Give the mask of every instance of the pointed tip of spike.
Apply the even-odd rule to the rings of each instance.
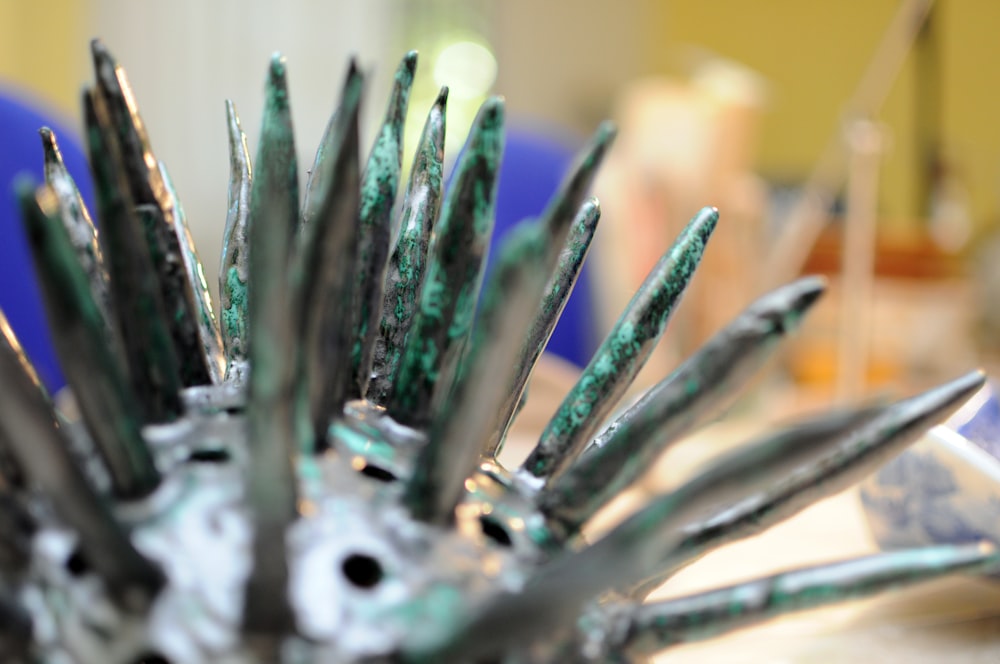
[[[492,96],[485,101],[480,108],[478,118],[476,123],[481,130],[486,130],[499,128],[504,119],[505,109],[505,98],[501,96]]]
[[[600,124],[595,135],[596,141],[601,147],[606,147],[615,140],[618,134],[618,127],[616,123],[610,120],[603,120]]]
[[[91,42],[91,53],[93,65],[98,79],[104,79],[113,75],[118,66],[118,62],[110,51],[100,39],[93,39]]]
[[[49,126],[44,126],[39,129],[39,134],[43,141],[43,145],[47,148],[55,145],[56,139],[55,133]]]
[[[807,276],[786,286],[790,302],[789,309],[797,315],[801,315],[811,308],[821,297],[826,291],[828,287],[828,280],[821,276]]]
[[[418,52],[415,50],[411,50],[405,54],[400,64],[400,70],[405,70],[411,78],[415,73],[418,61]]]
[[[442,110],[446,108],[449,94],[449,86],[442,86],[440,90],[434,103],[434,105]]]
[[[269,85],[277,87],[284,87],[286,73],[287,61],[284,55],[280,52],[273,52],[269,61],[269,72],[268,81]]]

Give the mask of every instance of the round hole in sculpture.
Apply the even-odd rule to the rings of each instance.
[[[512,540],[509,533],[506,528],[495,519],[488,516],[480,516],[480,523],[483,535],[500,545],[509,548],[512,544]]]
[[[382,579],[384,574],[380,563],[370,555],[364,554],[352,554],[345,559],[342,564],[342,570],[347,580],[357,587],[366,589],[374,588]]]
[[[382,482],[389,483],[397,480],[397,476],[390,471],[377,465],[368,463],[359,471],[364,475]]]

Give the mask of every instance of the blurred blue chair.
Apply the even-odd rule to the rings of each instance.
[[[539,126],[519,126],[515,124],[508,129],[499,181],[496,220],[491,255],[508,231],[522,219],[538,216],[542,212],[572,163],[574,156],[583,143],[560,130]],[[590,268],[584,267],[546,350],[578,366],[585,366],[596,349],[598,340],[590,282]]]
[[[48,125],[56,134],[67,167],[75,179],[89,208],[94,212],[92,190],[87,161],[76,135],[48,113],[8,92],[0,92],[0,186],[2,198],[0,214],[0,306],[47,388],[53,393],[64,386],[64,380],[50,341],[34,270],[20,217],[19,207],[12,186],[18,175],[28,173],[39,182],[43,181],[43,154],[38,129]]]

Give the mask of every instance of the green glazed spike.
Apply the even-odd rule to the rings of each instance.
[[[467,144],[456,167],[453,183],[446,195],[431,247],[427,276],[421,294],[419,310],[407,338],[399,370],[387,409],[397,421],[419,428],[429,425],[433,411],[442,408],[451,394],[459,362],[471,329],[487,248],[493,225],[498,172],[503,148],[503,100],[492,97],[483,104],[472,127]]]
[[[558,477],[551,478],[537,498],[540,509],[569,533],[575,533],[605,505],[645,473],[669,445],[724,408],[772,354],[779,341],[795,329],[803,316],[824,291],[824,281],[818,278],[805,278],[768,294],[756,301],[669,376],[649,391],[597,437],[595,445]]]
[[[389,260],[381,317],[373,351],[373,370],[366,398],[376,404],[385,405],[389,399],[404,348],[406,336],[413,322],[424,282],[431,232],[439,212],[442,188],[448,88],[444,87],[440,92],[428,115],[418,147],[400,217],[400,228],[394,249]]]
[[[297,346],[288,283],[289,261],[294,230],[299,218],[296,156],[286,80],[286,62],[278,53],[271,58],[266,88],[266,102],[252,188],[249,223],[249,275],[248,294],[250,374],[247,395],[247,434],[251,460],[247,482],[247,501],[254,518],[253,569],[247,582],[243,613],[243,631],[276,639],[294,629],[294,621],[286,593],[288,578],[284,532],[297,515],[297,489],[291,456],[311,446],[307,418],[297,387]]]
[[[503,403],[496,413],[494,431],[484,453],[487,458],[496,457],[499,453],[508,429],[512,423],[523,399],[526,395],[528,382],[535,365],[549,340],[580,274],[600,218],[600,206],[596,199],[591,199],[583,204],[571,226],[547,286],[516,362],[517,371]],[[550,236],[550,242],[555,242],[556,238]]]
[[[543,433],[540,440],[523,465],[524,470],[536,477],[548,477],[564,471],[588,443],[590,438],[620,398],[650,355],[701,258],[718,218],[718,212],[713,208],[705,208],[693,218],[672,247],[658,262],[563,402]]]
[[[392,236],[391,215],[401,175],[404,124],[417,61],[417,53],[411,50],[403,59],[395,73],[393,90],[382,126],[377,135],[362,177],[358,224],[359,230],[354,296],[352,306],[358,317],[354,334],[352,357],[353,378],[349,393],[352,398],[360,398],[366,395],[372,369],[372,355],[376,333],[381,314],[384,293],[383,286]]]
[[[252,166],[246,139],[233,101],[227,100],[226,105],[230,169],[228,195],[228,207],[219,277],[219,288],[221,303],[221,331],[226,363],[225,379],[240,382],[245,381],[247,369],[247,286],[249,277],[248,254],[248,224],[252,178]]]
[[[421,449],[403,498],[415,519],[448,525],[461,498],[465,479],[471,476],[477,464],[484,444],[492,432],[493,416],[506,393],[506,388],[515,370],[513,361],[518,355],[548,275],[544,259],[549,248],[547,233],[534,222],[512,230],[513,238],[506,243],[484,292],[482,304],[477,316],[469,359],[449,407],[436,413],[428,443]]]
[[[889,589],[898,589],[953,573],[977,573],[996,570],[1000,562],[1000,556],[991,544],[948,545],[877,554],[855,559],[790,571],[732,586],[667,601],[637,606],[619,642],[608,645],[627,656],[641,658],[657,653],[670,646],[712,638],[731,631],[751,626],[781,615],[872,595]]]
[[[709,551],[728,542],[758,534],[772,525],[792,516],[819,500],[844,490],[868,475],[908,446],[928,427],[944,419],[982,386],[985,378],[981,372],[973,372],[955,380],[872,413],[877,416],[863,419],[847,434],[833,456],[819,458],[812,464],[804,466],[791,478],[733,508],[711,513],[684,531],[682,540],[661,558],[655,574],[632,588],[631,595],[643,597],[661,584],[680,568]]]

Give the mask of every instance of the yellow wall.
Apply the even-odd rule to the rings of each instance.
[[[86,44],[86,31],[89,24],[89,3],[82,0],[0,0],[0,85],[25,91],[37,100],[74,119],[78,116],[80,84],[89,68],[87,51],[81,47]]]
[[[657,71],[677,72],[687,45],[699,45],[745,64],[763,74],[771,83],[770,105],[762,129],[758,163],[761,173],[773,178],[800,179],[806,175],[829,140],[836,134],[844,102],[853,92],[899,4],[898,0],[849,0],[841,2],[804,2],[800,0],[650,0],[651,17],[646,38],[649,65]],[[993,221],[997,214],[1000,173],[1000,83],[996,73],[1000,58],[1000,42],[995,35],[1000,22],[1000,3],[983,0],[938,1],[935,14],[943,96],[942,138],[946,157],[952,159],[970,192],[972,216],[978,225]],[[911,56],[890,89],[880,119],[891,128],[892,142],[882,173],[881,210],[886,219],[911,218],[920,211],[921,168],[915,137],[915,68]]]

